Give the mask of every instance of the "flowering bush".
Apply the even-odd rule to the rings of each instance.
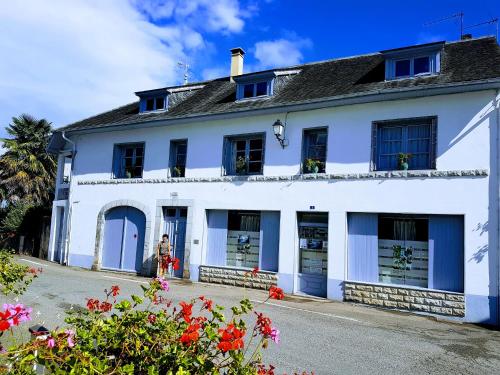
[[[120,291],[116,285],[105,291],[104,299],[88,298],[86,311],[68,313],[66,321],[73,328],[57,330],[17,347],[12,348],[4,354],[10,372],[22,374],[33,374],[33,365],[42,365],[48,373],[61,374],[69,373],[80,374],[174,374],[178,375],[193,374],[235,374],[274,375],[274,367],[261,364],[261,350],[267,347],[269,341],[279,342],[279,330],[273,326],[270,318],[256,311],[248,299],[244,299],[226,315],[222,306],[203,296],[175,305],[163,295],[169,288],[168,281],[158,276],[146,286],[142,286],[143,295],[117,301]],[[243,318],[253,312],[256,316],[256,324],[250,329]],[[273,287],[268,298],[283,299],[283,293],[281,289]]]
[[[12,253],[6,250],[0,250],[0,291],[5,295],[13,294],[18,295],[22,294],[31,283],[41,270],[42,269],[35,269],[31,267],[14,262],[13,259]]]

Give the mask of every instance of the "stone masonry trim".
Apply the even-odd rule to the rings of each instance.
[[[272,286],[277,284],[278,277],[276,273],[262,271],[258,271],[256,275],[252,277],[248,275],[253,271],[249,270],[245,270],[234,268],[208,266],[200,266],[199,271],[199,281],[219,284],[267,290]]]
[[[133,179],[116,179],[88,180],[78,181],[78,185],[97,185],[120,184],[149,184],[172,183],[195,183],[226,182],[279,182],[284,181],[339,180],[355,180],[378,179],[401,179],[434,178],[478,177],[484,177],[489,175],[489,171],[485,169],[475,169],[473,170],[421,170],[399,171],[380,171],[361,173],[333,174],[310,174],[290,175],[268,176],[261,175],[253,176],[225,176],[215,177],[157,178],[145,179],[141,178]]]
[[[352,282],[344,282],[344,301],[361,303],[373,306],[395,309],[413,311],[463,318],[465,315],[465,294],[450,292],[420,289],[415,289],[404,287],[379,285],[375,284]]]

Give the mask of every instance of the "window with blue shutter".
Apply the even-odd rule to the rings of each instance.
[[[231,136],[225,137],[224,141],[223,158],[223,173],[226,175],[254,175],[263,173],[264,157],[264,152],[265,138],[264,134],[248,134],[250,135]]]
[[[373,123],[374,130],[373,151],[373,170],[394,170],[403,169],[401,157],[407,155],[408,169],[413,170],[435,169],[436,121],[436,117],[427,117],[423,118],[395,120],[376,122]]]
[[[172,140],[170,143],[170,161],[169,159],[170,175],[173,177],[185,177],[185,173],[187,153],[187,140]]]
[[[114,146],[113,165],[113,174],[114,178],[142,178],[144,159],[144,143],[130,143],[128,144],[118,144]]]

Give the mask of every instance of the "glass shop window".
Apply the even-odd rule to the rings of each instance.
[[[298,213],[299,248],[300,256],[299,273],[312,274],[327,275],[328,263],[328,213]]]
[[[260,241],[260,223],[261,215],[259,211],[228,211],[228,218],[227,253],[227,266],[231,266],[249,268],[254,268],[259,266]]]
[[[380,215],[378,221],[378,255],[379,281],[383,283],[409,285],[427,288],[428,284],[428,240],[429,236],[428,223],[428,219],[424,218],[400,216],[386,216]]]

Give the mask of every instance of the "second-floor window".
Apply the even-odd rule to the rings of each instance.
[[[436,126],[436,118],[432,117],[396,120],[373,122],[373,169],[378,170],[403,170],[410,169],[414,170],[431,169],[435,169]]]
[[[115,145],[114,152],[113,173],[115,178],[142,178],[144,161],[144,143],[133,143],[131,144],[121,144]]]
[[[265,138],[263,134],[254,134],[248,135],[226,137],[224,140],[224,154],[223,167],[226,175],[244,175],[263,174],[264,153],[264,140]]]
[[[314,129],[305,129],[303,135],[303,140],[302,171],[304,173],[324,173],[325,171],[327,152],[327,143],[328,133],[327,128],[318,128]]]
[[[185,173],[187,152],[187,140],[172,140],[170,143],[170,159],[169,163],[170,169],[170,175],[173,177],[185,177]]]

